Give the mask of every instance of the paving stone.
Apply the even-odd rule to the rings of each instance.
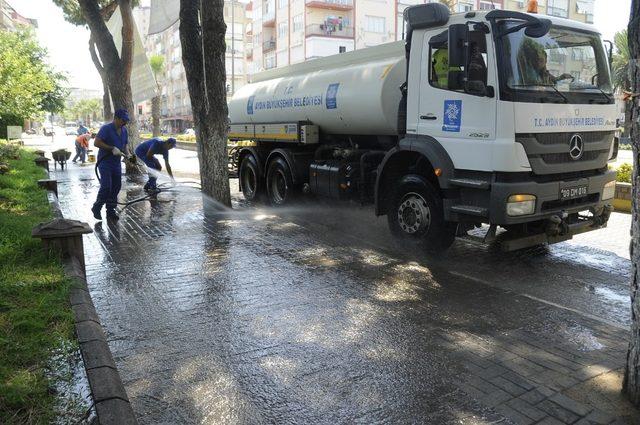
[[[480,399],[480,402],[488,407],[494,407],[507,401],[512,399],[512,395],[502,390],[497,390],[488,394]]]
[[[547,417],[542,420],[536,423],[536,425],[566,425],[566,422],[564,422],[560,421],[555,418],[551,417]]]
[[[538,421],[542,419],[546,416],[546,413],[528,403],[520,398],[514,399],[507,402],[510,407],[525,415],[535,421]]]
[[[525,391],[525,389],[502,377],[497,377],[489,379],[491,383],[504,390],[516,397],[523,394]]]
[[[510,407],[503,404],[496,407],[495,406],[495,410],[502,414],[510,420],[517,425],[528,425],[534,423],[532,419],[522,414]]]
[[[549,400],[545,400],[536,405],[536,407],[544,411],[555,418],[566,423],[572,423],[578,420],[580,417],[572,412],[568,410]]]
[[[600,410],[596,409],[586,416],[586,419],[597,424],[608,424],[615,420],[615,417],[607,413]]]
[[[530,391],[529,391],[519,397],[519,399],[521,399],[525,401],[530,404],[534,405],[538,403],[547,398],[548,397],[537,390],[535,389]]]
[[[508,372],[500,376],[516,384],[522,388],[527,391],[534,389],[536,385],[531,381],[513,372]]]
[[[593,409],[566,396],[560,393],[552,395],[549,399],[559,405],[571,411],[579,416],[585,416]]]
[[[359,423],[449,423],[454,416],[429,421],[435,411],[464,412],[465,418],[499,415],[486,407],[500,407],[515,420],[560,423],[538,405],[571,420],[579,416],[546,398],[588,376],[592,365],[623,366],[627,334],[610,325],[515,294],[525,293],[618,321],[625,316],[592,310],[585,286],[613,290],[627,286],[629,260],[596,247],[614,242],[607,231],[579,236],[573,241],[541,249],[501,254],[459,239],[444,258],[428,258],[394,247],[383,219],[378,219],[367,209],[317,203],[284,210],[246,208],[234,191],[234,211],[225,214],[204,212],[200,193],[162,194],[175,202],[139,203],[125,209],[118,224],[96,223],[88,210],[98,188],[91,168],[73,167],[58,174],[61,207],[68,216],[92,223],[95,233],[84,238],[89,290],[134,405],[145,423],[195,422],[274,423],[346,423],[357,415]],[[585,351],[570,337],[573,327],[587,330],[607,347],[596,352]],[[120,200],[138,198],[142,190],[127,180]],[[91,340],[98,335],[90,322],[83,322],[82,340]],[[487,380],[492,379],[514,392],[522,391],[518,398]],[[109,374],[106,367],[90,369],[91,374]],[[121,404],[116,397],[98,405]],[[85,320],[92,311],[78,311]],[[597,307],[609,307],[594,297]],[[460,394],[442,400],[440,394]],[[450,273],[468,275],[473,281]]]

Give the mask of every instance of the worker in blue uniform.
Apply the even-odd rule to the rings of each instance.
[[[91,209],[94,216],[97,220],[101,220],[101,208],[106,205],[107,219],[117,220],[119,218],[115,211],[117,204],[117,197],[121,188],[121,157],[130,153],[130,149],[128,146],[128,133],[125,126],[130,120],[127,110],[123,109],[117,109],[114,114],[114,118],[112,122],[101,127],[94,141],[94,146],[98,148],[97,167],[100,174],[100,186],[95,203]]]
[[[176,138],[168,138],[166,141],[156,137],[140,144],[135,150],[136,156],[142,160],[146,164],[149,169],[149,177],[147,182],[144,187],[144,191],[151,192],[157,191],[157,179],[156,172],[160,172],[162,168],[160,162],[154,155],[162,155],[164,159],[166,170],[173,180],[172,170],[169,161],[169,151],[176,146]]]

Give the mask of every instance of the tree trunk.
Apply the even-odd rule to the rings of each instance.
[[[111,121],[113,117],[113,112],[111,108],[111,99],[109,91],[109,87],[107,81],[104,68],[100,60],[96,51],[96,45],[94,40],[90,37],[89,44],[89,49],[91,57],[95,67],[99,74],[103,85],[103,121],[106,122]]]
[[[197,0],[181,0],[180,13],[180,33],[184,65],[190,94],[197,140],[201,180],[203,192],[225,206],[231,206],[228,172],[227,138],[228,114],[226,100],[225,39],[226,25],[223,18],[223,0],[208,0],[201,3]],[[198,19],[199,11],[202,18],[202,28]]]
[[[161,99],[161,95],[158,95],[152,98],[152,127],[153,137],[157,137],[161,135],[160,120]]]
[[[133,20],[130,0],[118,0],[123,22],[122,34],[123,38],[121,56],[119,55],[112,36],[108,30],[96,0],[78,0],[82,12],[91,32],[91,37],[95,44],[99,53],[114,109],[124,108],[128,110],[131,120],[128,126],[130,147],[134,150],[139,141],[139,134],[131,90],[130,80],[133,58],[134,43],[133,38]],[[127,161],[127,173],[140,173],[139,167],[132,167]]]
[[[632,278],[630,291],[631,299],[631,332],[624,380],[623,389],[630,401],[636,406],[640,406],[640,238],[640,206],[638,200],[638,173],[640,165],[638,155],[640,151],[640,97],[635,96],[630,100],[631,106],[631,140],[633,151],[633,175],[632,218],[631,231],[632,237],[630,250],[632,267]],[[628,26],[628,38],[630,58],[631,90],[634,94],[640,92],[640,0],[632,0],[630,19]]]

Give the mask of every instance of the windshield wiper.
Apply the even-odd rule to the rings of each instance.
[[[519,84],[517,85],[511,85],[511,87],[551,87],[558,95],[564,99],[565,103],[570,103],[567,97],[560,92],[553,84]]]
[[[607,103],[611,103],[613,99],[605,92],[599,87],[594,85],[591,86],[577,87],[574,88],[580,90],[589,89],[593,89],[597,90],[607,99]]]

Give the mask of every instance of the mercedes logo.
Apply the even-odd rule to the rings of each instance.
[[[574,134],[570,139],[569,144],[569,154],[572,160],[578,160],[582,157],[584,149],[584,145],[582,137],[578,134]]]

